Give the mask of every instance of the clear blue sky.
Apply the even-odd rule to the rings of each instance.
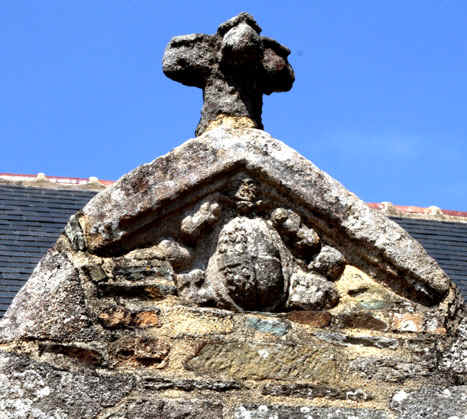
[[[164,47],[172,36],[196,32],[214,33],[220,23],[242,11],[249,11],[262,27],[264,35],[273,37],[292,49],[290,60],[295,70],[296,81],[292,91],[264,97],[263,122],[267,131],[296,149],[363,199],[371,202],[390,201],[398,205],[436,206],[467,211],[467,4],[466,0],[318,1],[231,1],[84,0],[76,1],[50,0],[16,0],[3,2],[0,15],[0,48],[2,57],[0,69],[0,135],[1,141],[0,172],[29,173],[45,172],[50,175],[115,179],[139,165],[165,153],[192,136],[199,119],[202,91],[177,84],[165,77],[160,69]]]

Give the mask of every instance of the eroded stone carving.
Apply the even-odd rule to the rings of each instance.
[[[337,304],[339,299],[337,292],[333,284],[320,274],[313,272],[309,273],[303,272],[296,272],[292,275],[291,279],[290,296],[287,304],[288,308],[295,309],[317,310],[320,309],[331,308]]]
[[[333,280],[337,280],[344,270],[345,266],[345,259],[341,252],[334,248],[325,244],[307,267],[321,273],[329,279]]]
[[[263,202],[260,198],[260,192],[258,183],[252,178],[246,174],[240,173],[235,176],[232,180],[232,188],[229,194],[232,198],[234,200],[236,209],[239,214],[250,214],[254,211],[261,208]]]
[[[199,269],[195,269],[188,273],[184,273],[176,275],[176,283],[179,295],[184,300],[200,305],[206,304],[213,299],[213,294],[210,288],[205,285],[205,272]]]
[[[218,202],[205,201],[195,213],[184,218],[181,224],[181,231],[185,238],[189,241],[195,241],[200,235],[202,230],[208,226],[218,221],[220,214],[221,208]]]
[[[241,172],[232,176],[228,186],[222,193],[207,198],[190,213],[183,218],[180,224],[180,240],[187,244],[185,248],[174,240],[163,240],[157,246],[166,260],[179,262],[173,255],[187,255],[181,259],[185,263],[171,264],[176,272],[175,281],[179,296],[187,303],[225,308],[237,311],[276,311],[292,309],[317,309],[330,308],[338,303],[338,295],[332,282],[342,271],[345,259],[337,249],[322,244],[316,231],[306,225],[298,214],[292,210],[280,207],[274,208],[274,203],[262,196],[262,184],[247,173]],[[210,243],[202,254],[196,248],[198,243]],[[191,260],[188,255],[199,255]]]
[[[256,179],[254,175],[245,171],[240,171],[227,177],[217,191],[213,191],[198,202],[193,203],[177,216],[168,219],[155,231],[152,246],[132,251],[123,256],[102,262],[102,267],[93,263],[82,268],[96,286],[100,302],[97,315],[104,327],[111,328],[133,325],[134,314],[121,308],[122,301],[134,299],[160,299],[170,295],[176,295],[187,304],[222,308],[237,311],[257,311],[272,312],[292,310],[319,310],[335,306],[340,301],[333,282],[340,276],[346,260],[339,251],[322,241],[316,231],[305,223],[297,212],[277,202],[277,194],[267,185]]]
[[[159,250],[160,248],[161,253],[168,262],[170,262],[174,269],[179,269],[184,267],[188,265],[191,261],[193,257],[189,249],[181,245],[177,242],[171,239],[164,239],[158,245]]]
[[[288,280],[285,250],[277,233],[261,218],[249,218],[241,216],[233,219],[222,228],[219,238],[217,249],[209,261],[206,274],[207,283],[213,288],[216,300],[225,308],[264,311],[273,311],[281,306],[287,296]]]
[[[164,229],[168,219],[175,217],[194,203],[211,198],[222,206],[227,205],[222,214],[231,211],[227,197],[223,193],[226,187],[223,179],[243,171],[277,189],[273,199],[275,207],[264,203],[255,210],[260,217],[268,217],[275,208],[291,209],[300,214],[307,226],[313,226],[324,243],[339,249],[345,256],[348,263],[361,269],[386,287],[406,298],[426,306],[434,306],[452,298],[450,280],[420,245],[396,224],[370,208],[335,180],[284,144],[262,131],[253,129],[232,130],[219,127],[187,142],[168,155],[140,167],[117,182],[110,190],[101,192],[82,211],[79,221],[87,251],[97,255],[121,255],[136,248],[147,247],[171,237],[181,244],[179,225],[184,217],[193,213],[191,209],[177,221],[177,229]],[[205,245],[203,240],[197,242],[197,247]],[[222,200],[214,196],[214,192],[220,193]],[[213,227],[220,225],[227,221],[219,221]]]
[[[302,224],[300,216],[291,210],[289,210],[282,208],[276,208],[271,215],[271,220],[273,224],[281,234],[285,241],[289,243],[295,251],[303,258],[308,259],[315,254],[317,249],[319,249],[320,241],[318,234],[312,229],[303,224]]]

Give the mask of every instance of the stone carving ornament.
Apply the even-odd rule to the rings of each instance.
[[[239,174],[232,179],[232,190],[226,192],[230,197],[231,212],[224,208],[231,216],[221,216],[222,206],[217,202],[207,200],[201,204],[198,210],[186,216],[181,223],[182,238],[186,243],[196,245],[197,240],[209,240],[208,235],[217,235],[214,250],[205,266],[200,266],[188,272],[179,272],[176,279],[179,294],[186,302],[203,305],[211,305],[238,311],[275,311],[287,309],[318,309],[329,308],[337,304],[338,297],[332,281],[336,280],[344,268],[344,258],[339,251],[321,243],[319,236],[313,229],[303,224],[300,216],[290,209],[281,208],[265,209],[271,203],[265,203],[261,196],[259,183],[246,174]],[[224,221],[215,233],[213,225],[220,220]]]

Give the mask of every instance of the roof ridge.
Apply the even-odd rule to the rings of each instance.
[[[463,211],[450,210],[442,209],[436,206],[423,207],[413,206],[394,205],[390,202],[382,202],[380,203],[366,203],[370,207],[381,211],[386,215],[396,217],[412,218],[432,220],[442,221],[467,222],[467,212]]]
[[[57,188],[91,190],[99,191],[114,183],[114,181],[104,180],[99,179],[93,176],[87,178],[56,176],[50,176],[43,173],[38,173],[37,175],[29,174],[0,173],[0,184],[7,184],[20,186],[59,189]]]
[[[4,183],[30,187],[39,187],[43,188],[50,187],[59,187],[99,191],[108,186],[116,182],[112,180],[102,180],[92,176],[87,178],[45,175],[44,173],[28,174],[0,173],[0,184]],[[467,222],[467,211],[462,211],[442,209],[434,205],[427,207],[396,205],[390,202],[382,202],[380,203],[367,203],[369,207],[382,211],[385,215],[396,216],[407,218],[414,218],[444,221]]]

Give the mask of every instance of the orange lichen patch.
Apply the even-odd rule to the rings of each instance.
[[[325,311],[293,311],[287,314],[287,318],[292,321],[298,323],[314,327],[322,328],[327,326],[330,324],[332,317],[329,312]]]
[[[119,366],[157,368],[163,368],[166,364],[166,360],[171,348],[170,344],[164,340],[159,338],[144,337],[126,336],[128,337],[123,337],[112,343],[111,348],[111,355],[115,363]]]
[[[155,312],[151,311],[144,311],[135,314],[134,317],[133,321],[134,325],[141,328],[158,326],[159,322],[159,320],[158,316]]]
[[[215,120],[210,122],[204,132],[221,126],[225,129],[255,128],[258,128],[254,121],[248,117],[242,116],[234,116],[223,114],[219,114]]]
[[[393,331],[403,332],[426,333],[437,335],[447,335],[447,330],[443,325],[441,319],[425,313],[394,313],[392,320],[392,327]]]
[[[131,313],[123,307],[118,306],[114,306],[100,313],[98,317],[101,321],[104,327],[111,328],[121,327],[130,325],[131,319]]]
[[[136,313],[132,313],[123,307],[119,306],[111,306],[100,313],[98,316],[103,326],[110,329],[132,326],[140,328],[154,327],[159,325],[159,319],[157,314],[153,311],[143,311]]]

